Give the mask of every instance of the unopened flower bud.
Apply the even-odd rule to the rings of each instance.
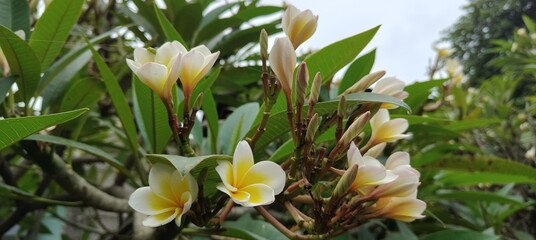
[[[352,142],[361,132],[365,126],[366,124],[370,119],[370,112],[365,112],[365,113],[355,120],[346,131],[341,138],[341,139],[343,146],[346,146]]]
[[[281,38],[277,38],[270,52],[269,59],[272,71],[274,72],[278,79],[281,84],[283,90],[288,99],[290,99],[293,82],[293,76],[294,70],[296,63],[296,55],[293,47],[291,41],[286,37]]]
[[[339,102],[338,107],[337,113],[339,117],[343,118],[346,117],[346,96],[344,95],[343,94],[340,98]]]
[[[320,72],[317,72],[315,76],[313,81],[309,98],[309,104],[310,106],[315,105],[318,101],[322,80]]]
[[[338,182],[334,190],[333,189],[332,198],[335,199],[339,199],[343,197],[350,191],[353,183],[357,175],[359,167],[357,164],[352,164],[349,168],[342,176],[340,180]]]
[[[358,81],[352,86],[345,91],[344,92],[345,95],[353,93],[361,92],[365,90],[373,84],[384,76],[386,72],[382,70],[383,71],[379,71],[371,73],[365,76]]]
[[[259,39],[260,46],[260,49],[261,59],[266,60],[268,57],[268,35],[264,28],[263,30],[262,28]]]
[[[304,105],[305,97],[307,89],[309,78],[307,67],[305,62],[301,63],[298,69],[297,75],[296,90],[296,106],[299,106],[300,108]]]
[[[295,50],[298,46],[311,37],[316,30],[317,26],[318,16],[313,15],[313,13],[309,10],[301,11],[292,5],[289,4],[282,17],[282,26],[283,30],[291,41]]]
[[[309,122],[306,134],[306,142],[310,143],[314,142],[316,132],[317,132],[319,124],[319,120],[318,115],[319,114],[315,113]]]

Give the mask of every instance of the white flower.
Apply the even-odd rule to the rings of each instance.
[[[219,55],[219,51],[212,54],[209,49],[204,45],[200,45],[192,49],[182,56],[181,63],[179,67],[179,78],[182,84],[183,89],[185,97],[185,99],[189,99],[194,89],[198,83],[208,72],[213,66]]]
[[[407,119],[399,118],[391,120],[390,119],[388,111],[385,109],[381,109],[371,118],[370,122],[372,130],[372,135],[367,145],[372,146],[380,143],[387,142],[393,142],[397,140],[409,137],[410,135],[401,133],[406,131],[409,125]]]
[[[232,164],[227,161],[219,161],[216,169],[222,181],[216,188],[230,196],[234,202],[243,206],[250,207],[270,204],[275,200],[275,196],[283,191],[286,179],[286,175],[282,168],[274,162],[268,161],[262,161],[254,164],[253,154],[249,144],[245,141],[241,141],[237,146],[234,155]]]
[[[425,218],[422,214],[426,208],[426,203],[421,200],[415,198],[409,197],[390,197],[388,198],[381,198],[369,209],[375,212],[368,217],[380,217],[393,219],[405,222],[410,222],[416,219]]]
[[[394,181],[397,177],[383,166],[378,160],[372,157],[368,156],[362,156],[359,150],[356,145],[352,142],[350,147],[347,153],[348,163],[349,167],[355,164],[359,165],[358,166],[358,171],[355,179],[351,187],[352,189],[361,193],[361,194],[365,194],[372,190],[371,187],[388,183]]]
[[[293,83],[293,76],[294,70],[296,63],[296,55],[293,47],[291,41],[286,37],[281,38],[277,38],[270,52],[269,59],[270,65],[272,70],[276,75],[281,85],[284,92],[287,96],[290,96]]]
[[[403,100],[410,95],[404,91],[405,83],[402,81],[394,77],[387,77],[378,81],[372,91],[374,93],[382,94],[394,97],[398,99]],[[388,103],[383,103],[380,108],[389,109],[393,109],[399,107],[395,105]]]
[[[309,10],[301,11],[292,5],[288,5],[282,17],[282,26],[283,30],[286,34],[292,43],[295,50],[305,41],[311,37],[316,30],[317,26],[318,16],[313,15],[313,13]]]
[[[167,42],[156,50],[156,54],[149,50],[144,48],[136,48],[134,51],[134,60],[127,59],[127,64],[143,83],[149,87],[163,99],[169,99],[171,95],[171,90],[173,85],[177,80],[179,76],[179,69],[181,61],[181,55],[187,52],[184,46],[176,41],[171,42]]]
[[[192,203],[197,200],[198,192],[198,187],[197,183],[192,175],[181,176],[180,172],[171,166],[163,164],[155,164],[150,171],[149,176],[149,187],[143,187],[139,188],[132,193],[128,202],[133,209],[139,212],[150,216],[145,219],[142,223],[144,226],[155,227],[166,224],[174,220],[177,226],[181,226],[181,217],[190,210]]]

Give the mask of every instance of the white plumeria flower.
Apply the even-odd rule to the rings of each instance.
[[[425,218],[422,214],[426,208],[426,204],[424,201],[410,197],[391,197],[387,198],[380,198],[369,210],[375,212],[367,217],[380,217],[393,219],[405,222],[410,222],[416,219]]]
[[[394,77],[387,77],[378,81],[372,91],[374,93],[382,94],[394,97],[398,99],[403,100],[410,95],[404,91],[405,83],[402,81]],[[381,108],[388,109],[393,109],[399,107],[395,105],[388,103],[382,103]]]
[[[372,157],[368,156],[362,156],[359,150],[356,145],[352,142],[350,147],[347,153],[348,163],[349,167],[355,164],[359,165],[358,166],[358,171],[355,179],[351,187],[353,190],[357,191],[362,194],[366,194],[372,190],[374,186],[385,184],[393,181],[398,177],[394,174],[390,172],[392,171],[386,169],[378,160]]]
[[[304,42],[311,37],[316,30],[317,26],[318,16],[313,15],[313,13],[309,10],[301,11],[292,5],[288,5],[282,17],[282,26],[283,30],[291,41],[293,45],[294,49],[296,49]]]
[[[178,72],[180,81],[181,81],[185,97],[185,101],[187,99],[189,100],[192,93],[195,87],[198,83],[208,72],[212,68],[218,57],[220,52],[211,53],[211,52],[205,45],[201,45],[193,48],[182,56],[181,63]]]
[[[183,45],[176,41],[171,42],[167,42],[156,50],[156,54],[149,50],[144,48],[136,48],[134,51],[134,60],[128,59],[126,61],[131,70],[138,76],[141,81],[149,87],[163,99],[169,99],[171,95],[171,90],[173,85],[177,80],[179,76],[179,69],[181,61],[181,55],[186,54],[187,51]]]
[[[0,66],[2,66],[3,72],[4,77],[8,76],[10,71],[10,67],[5,55],[1,48],[0,49]],[[25,33],[23,30],[19,30],[14,32],[17,36],[24,40],[25,38]]]
[[[275,196],[283,191],[286,179],[286,175],[282,168],[274,162],[268,161],[262,161],[254,164],[253,154],[249,144],[245,141],[241,141],[237,146],[234,155],[232,164],[227,161],[219,161],[216,169],[223,183],[217,184],[217,189],[229,195],[235,203],[248,207],[271,204],[275,200]]]
[[[296,64],[296,56],[295,51],[288,37],[284,37],[282,38],[277,38],[270,52],[269,58],[270,66],[272,70],[275,74],[281,84],[283,90],[287,97],[291,96],[291,91],[293,83],[293,75]]]
[[[153,227],[164,225],[174,220],[177,226],[181,226],[181,217],[190,210],[192,203],[197,200],[198,192],[198,186],[194,177],[190,174],[183,176],[174,167],[164,164],[155,164],[150,171],[149,176],[149,186],[139,188],[132,193],[128,202],[133,209],[143,214],[150,215],[142,223],[144,226]]]
[[[372,130],[372,135],[367,145],[372,146],[380,143],[387,142],[392,142],[411,136],[408,134],[403,134],[409,126],[407,119],[399,118],[390,120],[389,114],[386,109],[381,109],[371,118],[370,122]]]
[[[416,196],[417,188],[420,185],[419,178],[420,173],[408,165],[400,166],[390,172],[397,176],[396,180],[386,184],[379,186],[373,190],[371,194],[376,198],[395,197],[412,197]]]

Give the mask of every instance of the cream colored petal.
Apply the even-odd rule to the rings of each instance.
[[[293,20],[300,12],[297,8],[292,5],[288,5],[287,8],[283,14],[282,19],[282,27],[284,32],[288,35],[289,27]]]
[[[176,217],[175,219],[175,223],[179,228],[181,225],[181,221],[182,215],[190,210],[193,200],[191,195],[189,192],[185,192],[181,197],[181,201],[183,206],[180,212]]]
[[[387,110],[385,109],[381,109],[371,118],[370,122],[373,133],[374,135],[374,131],[378,129],[382,124],[390,120],[389,115],[389,114]]]
[[[170,211],[154,215],[152,215],[143,220],[142,224],[145,226],[150,227],[156,227],[164,225],[174,220],[181,211],[181,209],[180,208],[176,208],[172,210],[174,211]]]
[[[400,91],[402,92],[399,92],[393,95],[393,97],[397,98],[401,100],[402,100],[406,99],[409,95],[409,93],[405,91]]]
[[[154,61],[161,64],[166,66],[170,66],[169,64],[173,58],[177,56],[179,54],[179,50],[170,42],[165,42],[161,47],[156,50],[155,60]]]
[[[227,161],[218,161],[218,166],[215,168],[222,181],[222,183],[225,187],[227,189],[230,191],[237,191],[237,190],[233,174],[233,166]]]
[[[188,52],[186,49],[180,42],[176,41],[172,41],[171,43],[176,50],[177,48],[178,53],[180,54],[184,54]]]
[[[375,190],[375,196],[379,198],[386,197],[404,197],[411,196],[415,192],[417,188],[420,184],[419,180],[419,176],[414,174],[410,169],[409,165],[405,165],[408,167],[399,167],[391,172],[398,176],[395,181],[382,185],[378,186]]]
[[[150,187],[142,187],[135,190],[130,196],[128,202],[129,206],[135,210],[139,212],[147,215],[158,214],[169,211],[177,206],[173,202],[162,198],[153,193]]]
[[[409,125],[407,119],[398,118],[396,119],[390,120],[381,125],[377,131],[377,135],[379,139],[386,139],[400,134],[406,131]],[[386,140],[385,140],[381,142],[388,141]]]
[[[141,65],[134,61],[130,59],[126,59],[127,64],[132,71],[132,72],[136,73],[141,66]]]
[[[385,166],[387,169],[394,170],[396,167],[404,165],[409,165],[410,163],[410,158],[409,153],[399,151],[401,152],[396,152],[390,155],[386,161]]]
[[[394,77],[386,77],[388,78],[384,78],[377,82],[376,86],[374,87],[372,92],[374,93],[378,93],[392,96],[403,90],[405,86],[404,82]]]
[[[293,73],[296,63],[296,56],[293,45],[287,37],[277,38],[270,52],[269,59],[270,64],[271,68],[274,72],[282,85],[285,92],[290,92],[292,88],[293,78]]]
[[[162,163],[158,163],[153,165],[149,173],[148,181],[151,189],[155,194],[163,198],[170,200],[174,202],[178,202],[178,197],[174,193],[172,189],[172,183],[171,179],[172,175],[176,171],[174,167]]]
[[[354,164],[356,164],[360,166],[364,165],[363,157],[362,156],[357,146],[352,142],[349,149],[347,153],[348,165],[349,167],[353,165]]]
[[[198,81],[204,77],[209,71],[213,66],[219,55],[219,50],[218,52],[211,54],[205,57],[205,61],[204,66],[200,71],[196,77],[196,79],[200,79]]]
[[[201,53],[202,55],[206,57],[212,54],[210,50],[204,45],[200,45],[198,46],[197,46],[191,49],[190,51],[197,51]]]
[[[249,201],[250,197],[249,193],[240,190],[233,192],[229,191],[223,184],[219,184],[215,187],[219,190],[223,192],[229,196],[234,202],[241,205],[246,202]]]
[[[386,143],[380,143],[369,149],[365,154],[365,156],[370,156],[376,158],[382,153],[386,146]]]
[[[170,65],[168,76],[166,82],[164,89],[164,92],[170,94],[172,90],[173,85],[175,84],[179,77],[179,71],[181,60],[182,55],[180,54],[178,55],[177,55],[171,60]]]
[[[234,153],[233,158],[233,175],[234,179],[233,180],[234,186],[237,186],[241,182],[245,175],[254,164],[254,160],[253,155],[251,148],[247,142],[248,141],[240,141],[237,146]]]
[[[269,161],[261,161],[252,166],[245,175],[242,181],[238,186],[241,189],[246,186],[261,183],[271,187],[276,195],[282,192],[285,187],[286,175],[281,166],[273,162]]]
[[[194,89],[198,81],[197,77],[204,65],[204,60],[205,62],[204,56],[200,53],[196,51],[190,51],[182,57],[180,67],[179,66],[180,72],[179,77],[184,89],[185,87],[189,91]]]
[[[383,216],[387,218],[390,218],[402,221],[409,222],[419,218],[425,217],[422,214],[426,208],[426,203],[418,199],[408,198],[404,198],[392,197],[390,201],[385,210]]]
[[[134,51],[134,61],[140,66],[146,63],[153,62],[155,57],[153,53],[149,52],[147,49],[143,48],[135,48]]]
[[[164,95],[164,87],[167,80],[167,68],[163,65],[156,63],[146,63],[137,70],[136,74],[142,82],[148,86],[159,95],[162,96]]]
[[[314,33],[316,31],[317,25],[318,16],[315,16],[307,22],[303,27],[300,32],[294,40],[293,43],[294,48],[298,48],[301,44],[310,38]]]
[[[251,207],[271,204],[275,199],[274,192],[272,188],[264,184],[255,184],[247,186],[239,190],[247,193],[250,195],[249,200],[242,203],[241,204],[242,206]]]

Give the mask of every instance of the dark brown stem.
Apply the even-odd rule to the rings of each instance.
[[[167,111],[168,115],[168,123],[173,133],[173,136],[178,146],[178,149],[181,154],[188,157],[195,156],[195,152],[190,145],[188,135],[183,131],[184,129],[179,126],[178,118],[173,109],[173,104],[171,99],[162,99]],[[186,98],[184,104],[186,110]],[[189,121],[186,118],[185,121]]]

